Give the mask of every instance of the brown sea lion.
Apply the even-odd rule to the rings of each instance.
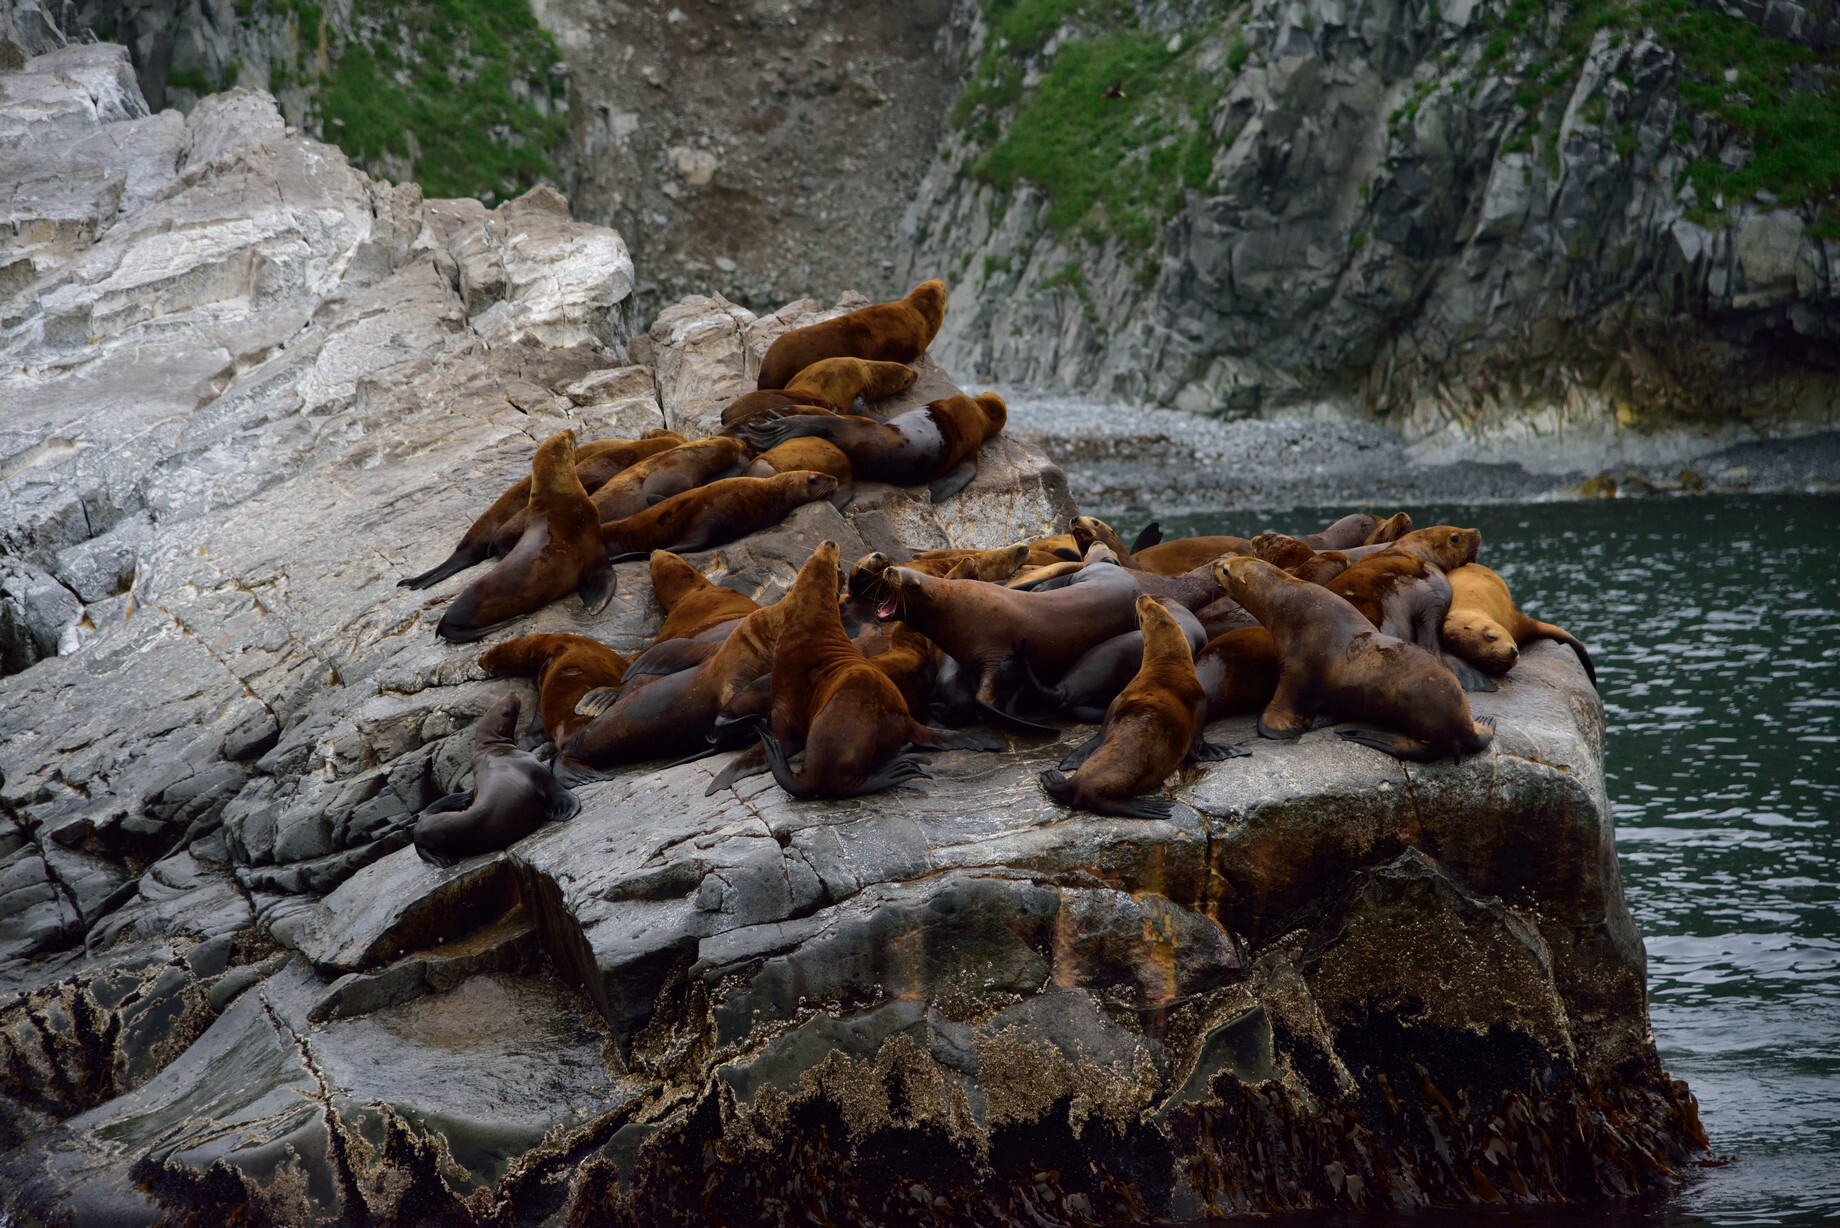
[[[1139,674],[1144,658],[1145,633],[1140,629],[1107,640],[1088,651],[1052,686],[1043,683],[1023,667],[1036,695],[1057,711],[1071,719],[1084,722],[1102,721],[1108,704]],[[1173,598],[1157,599],[1187,636],[1192,653],[1201,649],[1208,639],[1195,615]]]
[[[739,476],[762,478],[797,470],[824,473],[837,479],[838,486],[831,499],[834,506],[842,511],[854,498],[854,473],[849,458],[838,447],[827,440],[816,438],[798,438],[758,455]]]
[[[577,704],[585,695],[598,689],[620,687],[628,664],[622,656],[594,639],[580,635],[559,633],[524,636],[493,647],[479,658],[479,664],[492,676],[534,678],[537,682],[541,720],[547,736],[559,746],[588,720],[577,712]]]
[[[1383,523],[1379,517],[1364,513],[1356,513],[1343,517],[1315,533],[1305,535],[1300,539],[1314,550],[1344,549],[1364,545]],[[1409,529],[1409,518],[1405,524]]]
[[[904,486],[930,484],[933,502],[942,502],[969,484],[977,476],[976,453],[984,442],[1000,434],[1007,420],[1007,406],[997,393],[984,393],[975,398],[960,395],[936,401],[883,422],[866,417],[797,415],[753,420],[741,427],[742,436],[762,452],[803,436],[829,439],[849,456],[856,477]]]
[[[560,745],[555,772],[566,784],[597,778],[598,771],[618,764],[704,753],[716,716],[741,691],[772,668],[772,655],[783,612],[777,604],[750,613],[722,642],[714,655],[700,665],[634,685],[629,681],[616,700]]]
[[[1352,544],[1361,545],[1373,545],[1393,542],[1413,531],[1413,522],[1408,514],[1401,512],[1379,523],[1362,542]]]
[[[1529,618],[1517,608],[1505,582],[1497,573],[1479,564],[1472,563],[1449,570],[1447,576],[1454,595],[1440,632],[1445,650],[1488,674],[1503,675],[1518,662],[1519,645],[1538,639],[1550,639],[1570,645],[1594,686],[1596,682],[1595,666],[1584,644],[1561,627]]]
[[[435,633],[450,641],[468,643],[513,620],[576,591],[589,613],[599,612],[614,592],[614,576],[601,543],[598,516],[574,469],[574,433],[565,431],[545,441],[534,456],[531,492],[527,506],[529,525],[513,551],[455,597],[438,624]]]
[[[548,822],[568,820],[579,811],[580,801],[556,780],[549,769],[533,755],[516,746],[516,727],[521,705],[516,692],[509,692],[496,702],[476,727],[472,765],[475,786],[470,792],[450,794],[435,801],[421,813],[414,827],[413,840],[420,858],[436,866],[449,866],[461,859],[506,848]]]
[[[430,587],[451,575],[509,551],[525,525],[531,478],[523,477],[497,499],[485,513],[471,525],[447,560],[429,571],[400,581],[398,586],[419,589]],[[685,442],[684,437],[668,431],[650,430],[638,440],[607,439],[580,446],[576,453],[576,470],[585,490],[591,494],[626,468],[658,452],[666,451]],[[516,532],[504,550],[495,552],[494,544],[508,523],[516,522]]]
[[[877,362],[910,363],[925,352],[942,325],[948,292],[943,282],[936,279],[922,283],[901,300],[871,306],[829,320],[785,332],[771,344],[763,359],[756,387],[764,390],[785,388],[800,372],[825,359],[847,357]]]
[[[1143,639],[1140,669],[1107,707],[1099,733],[1039,777],[1047,793],[1064,805],[1122,817],[1169,819],[1173,812],[1173,802],[1142,800],[1141,795],[1155,789],[1189,757],[1203,763],[1249,753],[1237,748],[1220,748],[1205,740],[1208,699],[1196,674],[1190,636],[1163,605],[1146,594],[1134,603]]]
[[[1325,585],[1347,570],[1354,562],[1346,553],[1339,551],[1327,551],[1314,554],[1301,563],[1286,569],[1293,575],[1309,583]]]
[[[608,482],[592,496],[603,524],[626,519],[672,496],[697,488],[738,466],[745,460],[746,450],[739,440],[721,436],[696,440],[638,462]]]
[[[1060,561],[1047,565],[1029,564],[1003,583],[1007,587],[1020,590],[1035,590],[1050,581],[1071,575],[1083,569],[1085,565],[1083,561]]]
[[[856,358],[828,358],[800,371],[782,390],[755,391],[738,398],[722,410],[721,422],[730,429],[747,419],[770,411],[802,412],[791,408],[797,405],[835,414],[849,414],[859,396],[866,402],[876,402],[903,391],[913,383],[918,372],[903,363],[866,361]]]
[[[1026,565],[1033,567],[1047,566],[1064,561],[1083,562],[1083,552],[1076,542],[1073,533],[1069,533],[1052,535],[1031,542],[1031,551]]]
[[[1229,595],[1253,614],[1272,635],[1280,655],[1281,675],[1277,692],[1258,718],[1259,733],[1270,738],[1294,737],[1308,731],[1319,713],[1338,721],[1368,721],[1381,729],[1343,729],[1340,736],[1401,758],[1422,761],[1479,752],[1493,740],[1493,722],[1475,720],[1460,685],[1436,658],[1419,646],[1379,633],[1363,615],[1327,589],[1301,581],[1261,560],[1235,556],[1216,564]]]
[[[1414,554],[1387,550],[1363,559],[1342,572],[1324,587],[1353,606],[1383,634],[1418,644],[1447,665],[1467,691],[1494,691],[1496,686],[1462,659],[1447,657],[1442,648],[1440,634],[1451,603],[1451,586],[1441,568]]]
[[[1173,576],[1207,565],[1224,555],[1250,553],[1251,545],[1247,539],[1233,536],[1204,536],[1161,542],[1137,552],[1133,557],[1141,568],[1152,573]]]
[[[1250,540],[1251,555],[1287,571],[1302,564],[1317,554],[1317,549],[1300,539],[1277,533],[1263,533]]]
[[[1275,640],[1264,627],[1255,625],[1232,630],[1211,640],[1196,656],[1196,673],[1209,699],[1208,720],[1259,713],[1270,703],[1278,686],[1281,662]]]
[[[665,612],[665,620],[652,642],[656,644],[669,640],[694,638],[720,625],[737,622],[761,607],[744,593],[714,583],[678,555],[664,550],[653,551],[650,561],[650,570],[654,594]]]
[[[1081,556],[1085,558],[1094,542],[1102,544],[1110,549],[1122,566],[1133,567],[1138,565],[1120,537],[1112,527],[1096,517],[1082,515],[1074,518],[1071,524],[1071,535]]]
[[[799,506],[832,496],[837,486],[836,478],[815,472],[795,471],[768,478],[728,478],[675,495],[637,514],[601,526],[601,537],[609,557],[615,562],[645,556],[660,549],[683,553],[713,548],[778,523]]]
[[[1001,744],[986,735],[931,729],[914,721],[897,686],[845,635],[837,608],[838,575],[836,542],[826,541],[820,544],[781,603],[784,613],[774,652],[770,721],[759,731],[767,760],[777,782],[793,797],[849,797],[875,792],[925,774],[914,757],[899,754],[908,743],[938,749],[957,747],[997,750]],[[793,769],[786,757],[803,746],[802,766]]]

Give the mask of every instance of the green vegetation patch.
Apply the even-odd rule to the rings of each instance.
[[[1094,238],[1115,234],[1137,249],[1147,248],[1179,203],[1184,188],[1203,188],[1211,172],[1216,143],[1208,124],[1209,111],[1222,92],[1223,80],[1196,67],[1197,49],[1213,31],[1185,30],[1176,51],[1156,31],[1137,26],[1134,7],[1108,0],[987,0],[990,42],[953,111],[953,123],[987,147],[971,168],[972,176],[1007,191],[1026,179],[1049,196],[1048,225],[1059,234],[1078,227]],[[1228,75],[1246,61],[1246,46],[1241,39],[1225,55]],[[1063,25],[1073,29],[1045,63],[1039,53]],[[1039,79],[1025,85],[1032,68]]]
[[[488,200],[510,198],[553,174],[549,157],[566,133],[566,118],[557,105],[566,91],[554,39],[538,25],[527,0],[359,0],[352,15],[353,29],[371,32],[354,38],[339,51],[328,74],[321,78],[315,99],[324,134],[362,164],[377,166],[387,153],[406,160],[429,197],[478,196]]]

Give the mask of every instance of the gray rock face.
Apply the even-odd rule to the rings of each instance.
[[[425,593],[395,583],[437,560],[552,432],[701,431],[779,333],[823,314],[807,301],[761,318],[716,297],[685,300],[633,337],[624,246],[542,190],[493,210],[376,184],[281,123],[266,95],[232,92],[177,116],[146,116],[115,48],[55,50],[0,78],[0,125],[24,168],[92,159],[96,182],[141,185],[83,206],[51,176],[21,178],[4,257],[24,278],[0,305],[1,396],[28,409],[0,423],[0,560],[49,594],[58,652],[0,677],[0,1208],[21,1223],[702,1222],[854,1192],[856,1219],[900,1220],[918,1200],[982,1221],[1031,1209],[1074,1222],[1141,1209],[1182,1218],[1243,1208],[1575,1197],[1653,1186],[1700,1141],[1686,1089],[1666,1081],[1647,1036],[1641,945],[1622,903],[1601,770],[1602,709],[1567,651],[1537,646],[1482,710],[1500,722],[1496,746],[1463,764],[1408,768],[1324,733],[1270,746],[1239,720],[1212,733],[1255,754],[1178,780],[1176,818],[1152,824],[1068,814],[1033,779],[1066,744],[940,755],[920,787],[849,802],[792,802],[764,776],[704,798],[718,762],[627,768],[581,791],[581,814],[492,855],[436,871],[405,846],[415,813],[468,781],[472,725],[506,686],[431,628],[466,575]],[[823,538],[851,552],[1000,543],[1064,528],[1073,509],[1061,470],[1007,436],[985,446],[976,483],[937,508],[925,491],[865,485],[849,510],[808,504],[775,528],[690,558],[708,576],[773,601]],[[577,630],[631,653],[661,621],[643,565],[621,565],[610,605],[592,618],[571,598],[498,633]],[[900,408],[952,390],[926,363]]]
[[[904,217],[903,280],[945,275],[954,295],[935,355],[951,369],[986,379],[1233,418],[1292,414],[1379,419],[1408,440],[1459,457],[1525,461],[1544,470],[1593,472],[1654,459],[1655,434],[1687,432],[1700,452],[1762,433],[1801,434],[1839,424],[1840,241],[1811,234],[1815,206],[1732,200],[1734,222],[1713,230],[1688,219],[1693,193],[1676,194],[1690,163],[1722,156],[1714,127],[1683,109],[1676,56],[1647,37],[1599,30],[1575,79],[1530,111],[1520,81],[1564,61],[1555,20],[1533,50],[1490,58],[1503,25],[1495,6],[1363,3],[1259,4],[1223,23],[1209,6],[1134,5],[1140,26],[1190,37],[1189,60],[1224,81],[1202,121],[1217,149],[1203,189],[1189,191],[1146,251],[1051,228],[1048,198],[1028,181],[1003,194],[970,173],[985,144],[950,133]],[[1052,69],[1049,52],[1026,65],[1030,81]],[[1236,38],[1246,50],[1243,67],[1226,70]],[[1534,149],[1515,137],[1526,125],[1540,130]],[[1062,48],[1081,36],[1067,27],[1050,44]],[[973,60],[989,36],[981,26],[973,39]]]

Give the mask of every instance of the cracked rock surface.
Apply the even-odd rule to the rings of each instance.
[[[713,296],[682,300],[640,332],[623,243],[543,189],[493,210],[374,182],[282,123],[266,94],[232,90],[180,116],[147,114],[118,47],[53,49],[0,76],[0,159],[8,169],[0,268],[0,421],[0,631],[29,643],[0,679],[0,1208],[20,1223],[754,1223],[763,1207],[864,1222],[1085,1222],[1263,1209],[1580,1198],[1652,1187],[1702,1143],[1689,1094],[1662,1073],[1647,1031],[1642,947],[1621,897],[1601,768],[1603,710],[1568,650],[1539,644],[1478,711],[1499,721],[1495,745],[1464,763],[1407,767],[1321,731],[1279,746],[1232,720],[1210,734],[1254,753],[1177,779],[1168,823],[1070,815],[1033,778],[1084,734],[939,755],[920,787],[844,802],[793,802],[764,777],[704,798],[718,762],[628,768],[581,790],[582,812],[499,853],[435,870],[407,847],[414,814],[469,781],[472,724],[507,686],[431,632],[466,574],[419,593],[395,582],[432,564],[555,431],[631,435],[659,425],[701,435],[780,331],[824,314],[807,300],[762,317]],[[1073,508],[1061,470],[1008,436],[986,445],[977,482],[938,508],[924,490],[862,484],[848,512],[808,504],[776,528],[690,558],[710,577],[775,600],[820,539],[853,553],[999,544],[1064,528]],[[590,618],[571,597],[500,633],[578,630],[631,653],[661,621],[644,566],[622,564],[609,606]],[[926,363],[895,411],[952,391]]]

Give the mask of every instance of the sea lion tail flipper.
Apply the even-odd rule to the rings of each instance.
[[[435,851],[416,840],[415,847],[418,855],[425,863],[438,868],[448,868],[456,863],[453,857]]]
[[[774,411],[750,418],[740,429],[741,434],[757,453],[768,451],[795,438],[825,435],[825,421],[815,415],[782,415]]]
[[[1108,805],[1103,812],[1120,817],[1167,821],[1173,819],[1175,803],[1169,800],[1127,799]]]
[[[421,811],[422,816],[463,811],[470,808],[474,794],[470,791],[451,793],[440,798]]]
[[[1094,733],[1092,737],[1069,752],[1058,764],[1059,772],[1076,771],[1098,747],[1103,737],[1103,730]]]
[[[487,553],[483,550],[456,548],[441,564],[420,574],[400,580],[398,586],[417,590],[431,587],[445,579],[484,561]]]
[[[757,743],[737,754],[705,790],[705,797],[712,796],[723,788],[731,787],[739,780],[771,771],[762,744]]]
[[[1571,647],[1578,658],[1594,687],[1597,682],[1595,667],[1588,651],[1583,643],[1568,632],[1554,625],[1536,621],[1532,624],[1536,635],[1555,640]]]
[[[612,707],[622,693],[623,686],[605,686],[594,688],[586,692],[578,699],[575,709],[577,715],[592,717],[599,716]]]
[[[1162,531],[1159,522],[1153,521],[1144,527],[1133,541],[1130,547],[1131,554],[1158,544],[1162,541]]]
[[[926,726],[915,722],[911,731],[911,740],[914,744],[934,749],[968,749],[986,751],[1004,750],[1004,742],[989,735],[973,731],[960,731]]]
[[[816,790],[798,777],[791,768],[782,746],[771,730],[763,725],[759,730],[760,743],[769,768],[776,781],[787,794],[796,798],[810,798],[818,795]]]
[[[581,809],[581,801],[573,792],[558,783],[549,801],[546,816],[546,822],[565,822],[575,817]]]
[[[1453,654],[1440,649],[1436,654],[1440,660],[1458,680],[1464,691],[1478,693],[1496,692],[1499,688],[1495,681],[1468,662]]]
[[[606,774],[579,760],[560,753],[552,766],[552,773],[557,781],[565,788],[571,789],[608,778]]]
[[[1197,762],[1218,762],[1233,758],[1250,756],[1251,752],[1243,747],[1235,745],[1224,746],[1211,743],[1198,735],[1191,751],[1191,758]]]
[[[973,481],[977,475],[978,470],[975,458],[966,458],[937,478],[930,485],[931,502],[936,505],[945,501],[961,491]]]
[[[1345,740],[1377,750],[1399,759],[1417,762],[1431,762],[1442,757],[1442,753],[1427,742],[1396,733],[1362,728],[1347,728],[1339,731],[1339,736]]]
[[[594,550],[587,566],[583,568],[577,588],[577,593],[587,614],[598,614],[615,593],[616,576],[603,551]]]
[[[1047,794],[1056,801],[1071,806],[1075,792],[1075,786],[1072,778],[1065,775],[1059,770],[1049,769],[1039,773],[1038,778]]]
[[[898,755],[873,774],[864,778],[853,792],[857,796],[865,795],[904,785],[920,779],[933,779],[921,766],[930,762],[927,758],[911,755]]]

